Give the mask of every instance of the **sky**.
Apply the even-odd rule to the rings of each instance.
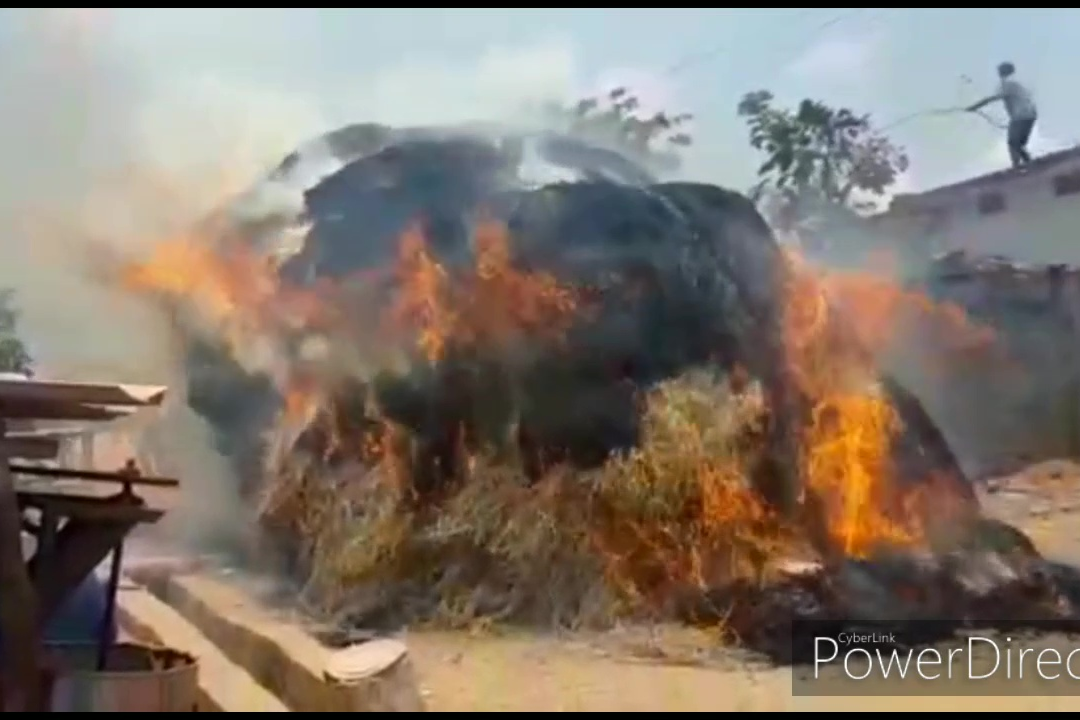
[[[694,113],[700,146],[688,161],[687,173],[742,188],[750,184],[757,163],[734,109],[743,92],[767,87],[788,103],[810,96],[872,114],[882,125],[921,110],[967,103],[992,89],[995,64],[1008,58],[1035,92],[1042,112],[1034,143],[1037,150],[1069,144],[1080,135],[1069,119],[1080,116],[1080,101],[1064,68],[1076,67],[1080,52],[1073,29],[1080,18],[1078,9],[643,9],[129,9],[48,11],[0,10],[0,39],[44,33],[27,18],[49,12],[49,23],[76,27],[84,53],[112,66],[84,79],[90,89],[128,107],[108,112],[109,122],[67,142],[95,141],[94,132],[130,132],[147,145],[168,145],[160,136],[169,135],[182,158],[214,153],[218,145],[230,145],[230,153],[273,156],[315,131],[364,118],[419,122],[506,114],[533,100],[578,94],[616,84],[628,84],[654,104]],[[1006,159],[1001,132],[978,117],[959,115],[915,119],[895,128],[892,134],[912,156],[912,171],[904,186],[925,187],[990,169]],[[5,56],[42,53],[42,43],[25,41],[4,49]],[[68,104],[78,114],[78,101],[104,102],[88,94]],[[188,146],[197,141],[203,148],[193,153]]]
[[[29,316],[78,337],[85,323],[49,309],[60,287],[73,299],[90,292],[51,267],[72,266],[95,237],[136,244],[185,213],[165,210],[219,199],[223,188],[240,189],[307,137],[349,122],[368,120],[418,123],[511,117],[532,101],[572,98],[625,83],[650,106],[695,114],[696,148],[688,155],[684,174],[739,189],[749,188],[759,161],[734,110],[744,92],[769,88],[785,105],[809,97],[869,113],[881,126],[917,112],[972,102],[993,89],[996,64],[1009,59],[1035,94],[1041,112],[1032,147],[1040,153],[1080,141],[1080,100],[1070,68],[1080,67],[1079,9],[739,9],[404,9],[130,9],[0,9],[0,157],[0,241],[8,252],[0,281],[17,285]],[[898,192],[922,189],[1000,168],[1007,163],[1003,132],[974,115],[955,114],[909,120],[889,132],[911,155],[912,169],[897,185]],[[85,236],[76,253],[71,233]]]
[[[1080,103],[1065,68],[1076,67],[1080,52],[1074,29],[1080,17],[1078,9],[521,9],[315,9],[124,9],[68,11],[97,55],[109,55],[122,82],[139,86],[132,121],[146,134],[187,132],[207,144],[236,142],[235,135],[248,134],[246,145],[291,145],[309,133],[332,125],[369,118],[423,122],[448,117],[503,114],[536,98],[574,94],[618,83],[631,84],[648,99],[696,114],[700,147],[686,171],[737,187],[749,185],[756,163],[734,109],[742,92],[770,88],[785,102],[811,96],[873,114],[882,124],[921,110],[969,102],[992,89],[995,64],[1008,58],[1035,92],[1042,112],[1035,142],[1036,150],[1071,143],[1080,133],[1069,121],[1080,116]],[[961,115],[912,120],[895,129],[894,138],[908,148],[914,165],[905,185],[924,187],[987,169],[1005,160],[1002,133],[978,117]],[[3,10],[4,33],[19,33],[24,10]],[[110,80],[105,73],[93,80],[98,87]]]

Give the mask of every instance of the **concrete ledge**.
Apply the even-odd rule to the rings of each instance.
[[[327,664],[335,651],[324,646],[300,626],[282,619],[250,597],[228,584],[203,575],[177,575],[164,577],[159,573],[140,573],[138,578],[156,595],[194,625],[230,659],[245,670],[263,686],[271,689],[288,707],[297,712],[346,712],[371,711],[353,686],[328,680],[325,675]],[[398,682],[410,684],[419,699],[418,686],[410,666],[403,670],[404,677]],[[408,711],[423,710],[414,705]]]
[[[189,653],[198,659],[199,711],[224,712],[290,712],[289,708],[256,681],[245,671],[227,658],[214,644],[174,610],[140,587],[126,587],[119,591],[117,606],[118,620],[122,630],[141,642],[162,644]]]

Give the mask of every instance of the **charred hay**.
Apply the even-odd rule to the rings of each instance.
[[[556,344],[523,339],[493,355],[468,349],[341,383],[302,433],[265,440],[283,402],[266,380],[243,370],[222,348],[194,345],[189,364],[189,404],[211,424],[251,491],[268,485],[262,513],[286,545],[291,574],[308,581],[326,603],[361,624],[441,617],[467,622],[479,617],[572,625],[646,615],[728,623],[749,645],[765,650],[803,617],[857,622],[883,612],[892,619],[935,612],[996,621],[1006,604],[964,584],[986,562],[989,593],[1017,593],[1019,609],[1063,608],[1053,580],[1021,571],[1010,551],[965,548],[980,533],[976,498],[943,436],[916,397],[883,372],[869,381],[899,417],[902,430],[888,450],[902,481],[943,480],[965,508],[931,530],[933,545],[924,566],[914,556],[858,562],[833,555],[820,535],[795,539],[789,526],[803,491],[799,439],[813,400],[792,375],[783,334],[783,305],[793,272],[762,218],[745,197],[707,184],[653,182],[604,150],[584,154],[571,182],[531,183],[523,178],[523,149],[543,154],[545,138],[496,138],[452,132],[398,136],[382,130],[338,171],[305,192],[306,242],[282,267],[282,277],[303,285],[393,266],[402,233],[419,218],[431,252],[451,276],[475,262],[474,233],[479,212],[508,229],[514,266],[550,274],[564,285],[587,290],[591,305]],[[672,440],[671,423],[688,404],[677,398],[696,398],[712,417],[758,396],[761,413],[717,429],[679,420],[679,431],[714,438],[716,447]],[[769,570],[769,562],[787,549],[813,555],[816,571],[800,575]],[[693,524],[706,501],[747,511],[739,523]],[[370,434],[394,451],[374,461],[340,439]],[[751,377],[756,392],[733,391],[727,379]],[[934,589],[936,599],[906,597],[911,587]],[[711,378],[701,393],[695,367]],[[715,481],[703,490],[701,468]],[[891,580],[899,562],[904,583]]]
[[[579,180],[538,186],[523,180],[522,158],[504,138],[403,130],[402,141],[378,132],[380,142],[305,192],[306,218],[312,224],[303,248],[286,263],[282,273],[295,281],[309,282],[392,265],[399,238],[411,221],[422,218],[429,243],[439,260],[451,269],[471,261],[471,229],[479,211],[504,223],[510,231],[515,264],[551,273],[562,282],[594,290],[600,298],[599,310],[570,330],[564,348],[524,347],[517,349],[514,388],[475,358],[462,358],[463,374],[451,358],[432,372],[418,364],[406,373],[373,379],[375,400],[384,415],[411,430],[426,457],[417,481],[423,486],[437,486],[455,468],[460,429],[481,424],[503,437],[513,424],[529,467],[561,461],[584,468],[599,466],[611,452],[634,447],[639,438],[640,391],[702,363],[745,370],[763,382],[771,413],[769,467],[762,470],[762,488],[778,505],[789,505],[797,491],[795,431],[807,404],[785,371],[779,301],[784,295],[785,261],[766,224],[746,197],[712,186],[687,183],[641,184],[647,172],[626,173],[626,159],[598,149],[572,171]],[[236,461],[241,476],[256,485],[261,474],[259,429],[273,422],[274,393],[243,371],[225,352],[214,353],[203,346],[191,358],[190,404],[215,428],[227,455]],[[962,479],[963,474],[919,401],[892,382],[886,383],[907,429],[897,448],[901,462]],[[542,155],[560,137],[525,138]]]

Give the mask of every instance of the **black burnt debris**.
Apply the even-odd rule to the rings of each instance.
[[[832,567],[814,563],[795,564],[780,572],[779,579],[750,594],[757,599],[752,603],[738,601],[744,590],[713,599],[721,606],[726,599],[735,612],[727,618],[744,644],[781,663],[810,662],[814,636],[832,636],[866,627],[892,636],[896,642],[908,646],[930,645],[967,631],[982,630],[1080,633],[1075,569],[1045,561],[1019,531],[994,520],[980,520],[968,546],[937,555],[929,553],[886,553],[867,560],[846,559]]]

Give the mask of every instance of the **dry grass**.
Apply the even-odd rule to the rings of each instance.
[[[454,628],[488,622],[519,622],[560,627],[605,626],[621,618],[661,618],[679,614],[688,599],[703,596],[705,589],[759,577],[766,559],[786,537],[777,523],[750,491],[745,478],[756,459],[764,409],[756,388],[736,396],[725,381],[705,371],[695,371],[656,387],[647,397],[642,447],[611,459],[600,470],[580,474],[558,469],[530,488],[515,464],[476,457],[469,465],[459,489],[439,503],[419,508],[407,501],[400,462],[402,437],[378,463],[328,466],[323,460],[292,451],[269,491],[262,510],[266,527],[291,539],[290,550],[303,561],[293,569],[306,578],[306,594],[321,610],[368,626],[384,622],[430,622]]]

